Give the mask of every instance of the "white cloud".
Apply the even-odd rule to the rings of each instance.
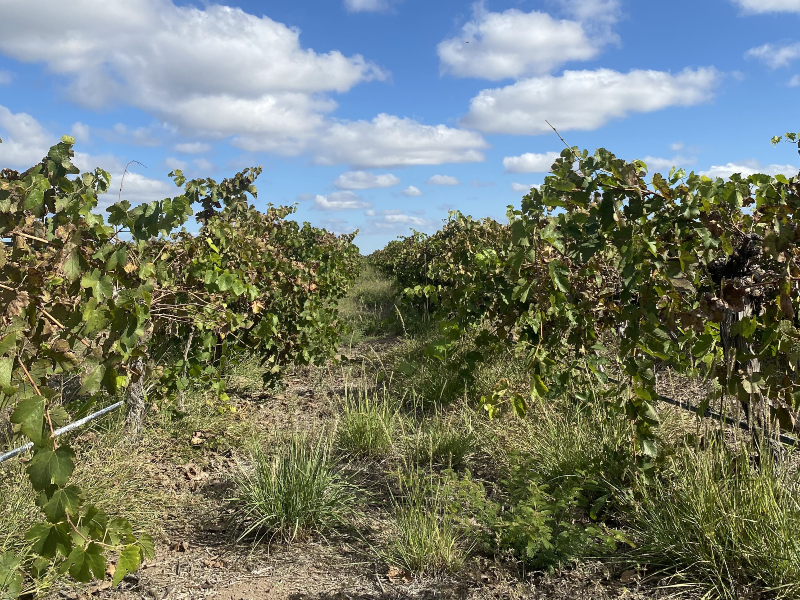
[[[800,0],[732,0],[747,12],[754,13],[787,12],[796,12],[800,13]]]
[[[73,124],[71,130],[70,135],[75,138],[77,142],[86,143],[90,142],[90,135],[91,127],[81,122],[77,122]]]
[[[264,16],[259,17],[237,8],[208,4],[202,8],[175,5],[172,0],[132,0],[124,2],[41,0],[32,12],[28,0],[4,0],[0,28],[0,52],[21,62],[44,63],[50,71],[67,78],[69,96],[85,107],[95,108],[117,103],[135,106],[190,132],[228,136],[239,134],[290,136],[308,134],[336,104],[324,97],[327,92],[345,92],[364,80],[385,79],[387,73],[358,54],[348,57],[337,51],[318,53],[300,44],[300,31]]]
[[[482,181],[477,179],[473,179],[470,183],[471,186],[476,188],[485,187],[490,187],[495,185],[495,183],[490,181]]]
[[[681,168],[694,164],[696,161],[695,157],[689,158],[681,155],[677,155],[671,158],[665,158],[649,156],[646,156],[642,159],[647,165],[650,172],[663,171],[668,172],[672,167]]]
[[[189,164],[186,162],[173,157],[168,157],[165,159],[165,163],[168,169],[173,170],[185,170]]]
[[[106,209],[119,200],[127,200],[133,207],[151,202],[173,197],[180,195],[180,189],[171,182],[149,178],[131,170],[124,174],[123,180],[124,165],[116,164],[117,170],[111,170],[111,180],[108,193],[98,196],[98,204],[94,212],[106,216]],[[75,162],[83,170],[91,170],[98,166],[105,168],[101,163],[108,162],[108,159],[116,163],[120,161],[114,157],[92,157],[84,154],[80,159],[77,152]],[[122,191],[120,195],[120,187],[122,183]],[[80,161],[84,166],[79,165]],[[136,168],[133,164],[131,168]]]
[[[768,43],[761,46],[755,47],[747,51],[745,57],[759,59],[773,69],[787,66],[800,56],[800,43],[777,45]]]
[[[344,0],[344,7],[349,12],[387,12],[398,0]]]
[[[669,148],[673,151],[677,152],[684,148],[684,143],[682,142],[677,142],[670,144]]]
[[[503,159],[504,172],[509,173],[548,173],[556,159],[561,155],[557,152],[548,152],[543,154],[531,153],[525,153],[520,156],[510,156]]]
[[[340,192],[335,192],[326,196],[316,195],[312,209],[319,210],[346,210],[370,208],[373,204],[363,201],[358,195],[351,191],[344,191]]]
[[[787,83],[788,87],[800,87],[800,75],[796,74],[792,76],[792,77]]]
[[[756,160],[750,160],[739,163],[730,162],[724,165],[717,165],[711,166],[708,170],[699,172],[700,175],[704,175],[714,179],[718,177],[724,178],[729,178],[732,174],[739,173],[745,177],[757,173],[763,173],[769,175],[773,175],[782,174],[788,176],[794,176],[798,174],[798,167],[789,164],[784,165],[774,164],[763,166]]]
[[[500,13],[487,12],[482,1],[473,4],[473,19],[464,25],[459,36],[443,40],[437,47],[441,71],[460,77],[478,77],[495,81],[506,78],[517,78],[521,76],[545,74],[569,61],[590,59],[596,56],[605,40],[601,38],[590,40],[580,22],[555,19],[545,12],[534,11],[527,13],[513,8]]]
[[[368,226],[365,233],[381,233],[400,232],[412,228],[419,230],[430,230],[435,228],[436,224],[432,221],[397,210],[387,210],[379,212],[371,211],[367,211],[364,215],[368,217]]]
[[[435,165],[449,163],[478,162],[485,160],[482,150],[489,146],[481,136],[475,132],[452,128],[442,125],[424,125],[414,120],[381,113],[371,121],[334,122],[321,136],[315,159],[318,164],[330,165],[347,163],[356,168],[386,168],[417,165]]]
[[[3,142],[0,146],[0,168],[7,168],[26,169],[40,162],[47,153],[50,147],[59,141],[58,137],[52,135],[33,117],[26,113],[13,113],[7,108],[0,104],[0,138]]]
[[[511,183],[510,186],[512,191],[526,194],[530,192],[531,188],[539,187],[533,184],[529,184]]]
[[[328,218],[318,221],[318,224],[327,231],[338,235],[341,234],[350,233],[356,229],[356,228],[352,226],[345,220],[336,218]]]
[[[0,85],[5,85],[10,84],[13,78],[13,73],[9,71],[0,70]]]
[[[122,123],[116,123],[111,130],[96,130],[106,141],[114,143],[130,143],[136,145],[154,147],[162,144],[161,137],[165,134],[174,133],[173,128],[166,124],[156,124],[134,128],[130,128]]]
[[[399,184],[401,180],[393,174],[388,173],[377,175],[373,173],[365,171],[350,171],[341,174],[333,183],[337,189],[352,190],[359,190],[375,188],[385,188],[394,186]]]
[[[211,171],[215,169],[215,165],[208,160],[203,158],[199,158],[192,161],[195,166],[202,171]]]
[[[622,73],[608,69],[576,71],[566,71],[560,76],[546,76],[526,79],[502,88],[482,90],[470,103],[470,110],[463,120],[463,125],[491,133],[525,134],[532,135],[552,132],[547,120],[561,131],[597,129],[613,118],[622,118],[633,112],[651,112],[674,106],[690,106],[709,100],[719,79],[718,73],[712,68],[701,68],[696,70],[686,69],[675,75],[667,72],[638,70]]]
[[[418,197],[423,195],[422,191],[416,187],[412,185],[403,190],[401,194],[407,197]]]
[[[191,154],[198,154],[207,152],[211,149],[211,145],[207,143],[199,142],[188,142],[184,143],[175,144],[174,148],[177,152]]]
[[[425,183],[430,185],[445,186],[455,186],[460,184],[460,181],[456,178],[452,176],[446,175],[441,175],[437,174],[430,177]]]

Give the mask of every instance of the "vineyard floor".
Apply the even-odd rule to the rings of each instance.
[[[693,597],[692,587],[670,588],[628,552],[610,559],[568,559],[560,569],[525,572],[512,554],[478,552],[470,540],[455,536],[455,557],[448,566],[411,572],[388,551],[396,537],[396,503],[409,479],[447,481],[456,471],[461,479],[499,486],[508,447],[549,443],[537,428],[513,417],[489,420],[476,402],[502,376],[524,384],[512,357],[482,367],[472,387],[466,390],[451,368],[423,356],[431,332],[423,313],[399,307],[393,285],[369,269],[340,307],[353,331],[335,365],[297,368],[288,375],[279,391],[262,388],[258,365],[246,360],[228,374],[228,390],[234,410],[223,410],[201,389],[187,396],[186,415],[180,418],[154,407],[142,437],[132,442],[123,435],[121,417],[111,418],[77,435],[73,442],[82,466],[78,476],[95,501],[125,516],[156,538],[156,556],[112,590],[109,580],[81,586],[55,579],[39,595],[70,600],[97,599],[131,599],[174,600],[217,598],[224,600],[267,599],[350,599],[439,598],[628,599]],[[358,509],[350,527],[309,534],[289,543],[273,538],[235,540],[235,478],[249,466],[253,441],[268,449],[300,431],[330,439],[345,476],[359,487]],[[10,516],[15,507],[34,505],[26,495],[20,465],[0,469],[0,548],[13,545],[36,511]],[[388,444],[384,449],[366,441],[361,455],[341,435],[353,406],[370,404],[382,416]],[[466,441],[446,459],[434,457],[432,436],[419,443],[424,432],[453,431]],[[691,389],[671,381],[672,391],[689,398]],[[431,445],[427,459],[419,460],[420,446]],[[113,472],[108,466],[110,453],[116,457]],[[666,426],[682,427],[678,416]]]

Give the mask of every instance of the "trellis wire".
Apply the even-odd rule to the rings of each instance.
[[[54,432],[54,436],[56,437],[69,432],[87,423],[120,407],[125,402],[121,401],[76,421],[59,429]],[[31,442],[0,455],[0,464],[34,447],[34,444]]]

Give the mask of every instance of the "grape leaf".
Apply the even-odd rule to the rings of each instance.
[[[40,449],[36,452],[28,465],[26,471],[35,490],[40,491],[53,483],[60,486],[64,486],[74,469],[74,452],[67,446],[62,446],[55,450]]]
[[[66,513],[74,517],[80,505],[80,499],[81,491],[75,484],[70,486],[56,489],[50,497],[48,502],[42,508],[48,519],[52,523],[56,523],[62,520]]]
[[[118,585],[127,574],[136,571],[140,565],[142,552],[138,545],[128,545],[120,552],[112,582],[113,587]]]
[[[105,577],[106,561],[102,546],[94,542],[90,542],[86,548],[80,546],[76,546],[69,555],[66,562],[70,575],[77,581],[86,583],[92,580],[92,575],[96,579],[101,580]]]
[[[45,398],[41,396],[35,396],[18,403],[16,408],[11,417],[11,422],[20,425],[20,429],[23,434],[30,438],[33,443],[38,446],[42,444],[43,438],[45,403]]]

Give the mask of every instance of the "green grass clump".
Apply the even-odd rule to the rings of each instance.
[[[348,398],[343,401],[336,432],[335,443],[338,450],[346,455],[354,457],[362,457],[381,458],[389,455],[393,449],[393,439],[401,420],[401,416],[396,409],[391,406],[386,398],[380,399],[361,394],[355,398]]]
[[[406,497],[396,502],[392,523],[392,536],[387,545],[383,557],[388,564],[400,567],[414,574],[436,574],[457,572],[462,568],[469,553],[462,535],[440,499],[437,488],[430,493],[424,489],[418,480],[414,480],[409,486],[405,487]]]
[[[478,444],[478,439],[467,423],[457,422],[453,419],[435,417],[425,423],[409,436],[406,443],[408,457],[413,463],[454,469],[458,469],[464,466],[470,456],[476,452]]]
[[[677,578],[706,589],[714,596],[735,599],[748,590],[781,598],[800,598],[800,476],[789,471],[786,463],[778,464],[765,452],[759,465],[754,464],[746,451],[731,451],[721,447],[705,451],[686,449],[678,453],[658,479],[642,488],[640,499],[628,515],[641,546],[637,551],[637,559],[672,570],[677,570]]]
[[[230,503],[234,511],[233,519],[240,527],[240,539],[254,535],[259,541],[267,537],[277,537],[285,541],[292,541],[314,533],[322,533],[348,524],[354,515],[356,489],[342,476],[331,453],[329,444],[323,439],[313,441],[303,434],[294,433],[271,457],[258,445],[252,446],[252,468],[241,470],[235,481],[237,493]]]

